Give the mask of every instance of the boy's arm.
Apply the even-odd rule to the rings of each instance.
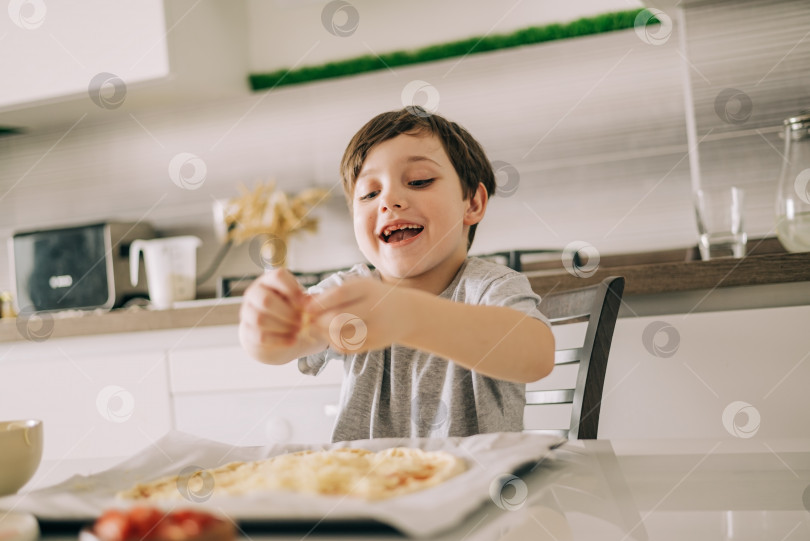
[[[316,315],[319,327],[329,330],[330,343],[337,349],[345,351],[363,351],[382,348],[394,343],[430,352],[453,361],[464,367],[494,378],[518,382],[532,382],[551,373],[554,363],[554,336],[545,323],[518,310],[502,306],[463,304],[410,288],[390,286],[375,280],[357,280],[323,294],[312,303],[321,309]],[[343,321],[354,321],[347,329],[340,328]],[[341,340],[344,333],[354,340]]]
[[[410,324],[405,326],[398,343],[411,347],[428,351],[451,360],[464,367],[494,378],[524,383],[532,382],[547,376],[553,370],[555,344],[554,337],[550,329],[545,323],[518,310],[502,306],[472,305],[455,302],[418,291],[410,291],[404,302],[405,311],[411,314]]]

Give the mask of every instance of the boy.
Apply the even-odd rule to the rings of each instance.
[[[340,408],[332,436],[333,441],[386,437],[442,437],[522,430],[526,383],[547,376],[553,367],[554,339],[545,317],[538,311],[539,297],[532,291],[526,277],[503,266],[466,256],[478,223],[483,219],[489,196],[495,191],[495,176],[480,144],[463,128],[439,116],[411,107],[377,115],[354,136],[342,158],[341,173],[358,245],[375,270],[361,264],[330,277],[304,293],[290,272],[278,268],[261,276],[247,289],[240,314],[240,341],[254,358],[269,364],[282,364],[297,358],[302,373],[317,375],[329,360],[343,360],[345,372]]]

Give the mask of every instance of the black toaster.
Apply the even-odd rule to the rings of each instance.
[[[94,224],[14,233],[12,240],[12,267],[19,310],[27,311],[50,311],[72,309],[89,310],[119,307],[134,297],[147,297],[147,286],[145,276],[140,276],[138,287],[132,287],[129,277],[129,246],[135,239],[149,239],[155,236],[152,226],[146,223],[103,222]]]

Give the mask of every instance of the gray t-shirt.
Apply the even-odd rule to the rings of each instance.
[[[387,348],[361,353],[343,354],[331,348],[298,360],[299,371],[316,376],[328,362],[343,361],[345,374],[341,391],[340,406],[332,436],[333,441],[391,437],[433,437],[466,436],[482,433],[523,430],[523,413],[525,405],[525,384],[504,381],[485,376],[436,355],[395,344]],[[526,276],[501,265],[473,257],[467,259],[440,297],[472,305],[493,305],[513,308],[548,324],[548,320],[538,309],[540,297],[533,292]],[[336,273],[310,289],[312,294],[343,283],[354,276],[379,277],[379,273],[363,265],[357,265],[348,271]]]

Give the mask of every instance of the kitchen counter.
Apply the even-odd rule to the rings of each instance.
[[[690,261],[614,266],[601,266],[590,276],[582,277],[566,272],[525,270],[533,288],[540,296],[553,290],[560,291],[582,287],[596,283],[609,276],[624,276],[626,280],[624,296],[679,292],[718,288],[800,282],[810,281],[810,252],[805,253],[753,255],[739,259],[720,259],[705,261]]]
[[[9,319],[0,319],[0,343],[30,340],[34,342],[55,338],[146,331],[213,326],[234,324],[238,322],[239,304],[242,298],[225,298],[183,302],[171,309],[155,310],[140,308],[132,308],[109,311],[45,313],[38,317]]]
[[[560,268],[537,270],[526,264],[524,270],[534,288],[540,295],[594,284],[608,276],[618,275],[626,277],[624,316],[650,315],[653,309],[663,313],[692,312],[700,304],[703,311],[773,306],[810,304],[810,253],[771,253],[736,259],[669,261],[633,265],[633,258],[626,256],[605,257],[596,272],[587,277],[577,277]],[[106,312],[43,314],[41,321],[22,319],[14,320],[0,319],[0,343],[30,340],[65,337],[237,324],[240,298],[228,298],[186,302],[172,309],[163,310],[129,309]],[[716,300],[714,304],[705,300],[710,297]],[[758,295],[761,300],[752,300]]]
[[[607,258],[592,275],[580,277],[565,271],[524,269],[534,290],[541,296],[553,291],[562,291],[594,284],[609,276],[624,276],[626,281],[619,317],[635,317],[780,307],[810,305],[810,252],[791,254],[783,252],[748,256],[738,259],[669,261],[635,264],[625,256]]]

